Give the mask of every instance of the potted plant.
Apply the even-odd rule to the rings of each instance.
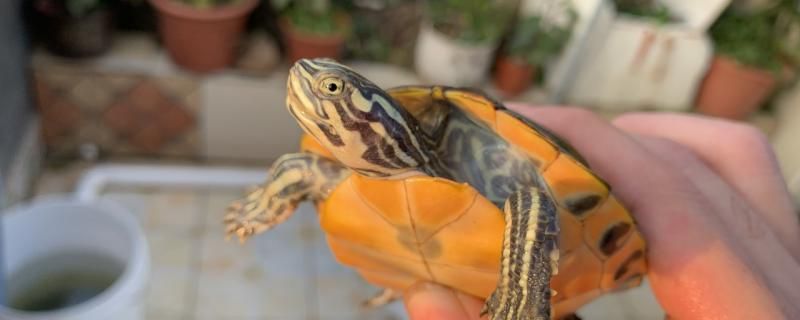
[[[783,2],[792,2],[794,1],[774,0],[732,0],[730,5],[732,10],[738,13],[750,14],[755,13],[766,10],[771,9]]]
[[[548,14],[536,14],[523,17],[518,21],[507,40],[503,50],[498,55],[495,66],[494,83],[498,90],[506,97],[513,97],[519,94],[529,87],[534,79],[536,70],[542,68],[561,53],[569,40],[576,17],[575,13],[569,6]],[[558,13],[554,18],[553,13]]]
[[[350,18],[345,11],[338,7],[328,0],[272,0],[272,4],[280,13],[279,26],[283,35],[287,58],[290,63],[302,58],[327,57],[337,59],[341,58],[346,38],[350,31]]]
[[[456,86],[474,86],[479,84],[485,79],[491,65],[493,55],[507,26],[504,22],[509,20],[513,11],[513,2],[501,0],[427,0],[425,4],[425,13],[416,44],[414,61],[416,72],[426,80],[435,83]]]
[[[154,10],[147,0],[115,0],[116,4],[116,10],[115,21],[118,29],[128,31],[138,31],[150,33],[155,33],[157,29],[156,15]]]
[[[258,5],[258,0],[149,0],[157,10],[160,36],[172,59],[179,65],[187,69],[198,72],[209,72],[224,68],[232,63],[235,58],[237,46],[246,23],[247,15]]]
[[[748,15],[739,14],[732,10],[726,10],[711,28],[710,33],[715,46],[716,53],[708,72],[700,87],[696,105],[699,112],[710,115],[740,120],[745,119],[759,108],[773,93],[777,84],[777,75],[781,70],[782,66],[778,59],[778,50],[774,38],[774,12],[772,11]]]
[[[36,0],[32,4],[36,20],[34,25],[37,29],[37,33],[51,52],[63,56],[75,58],[89,57],[101,55],[110,48],[113,32],[112,13],[108,1],[104,0]]]
[[[351,14],[353,17],[352,30],[346,44],[346,59],[350,59],[383,62],[405,67],[412,67],[414,42],[417,36],[419,23],[421,16],[420,3],[415,1],[395,0],[379,0],[377,1],[357,1],[353,2],[355,9]]]

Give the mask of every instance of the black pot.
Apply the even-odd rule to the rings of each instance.
[[[112,11],[107,7],[98,8],[80,17],[71,16],[64,10],[58,10],[58,8],[42,6],[35,6],[34,9],[38,17],[39,36],[49,50],[58,55],[73,58],[82,58],[99,56],[107,51],[111,46],[113,34],[113,26]]]
[[[117,29],[128,31],[142,31],[151,33],[155,33],[157,29],[156,15],[155,11],[148,1],[118,1],[115,7],[115,13],[114,18]]]

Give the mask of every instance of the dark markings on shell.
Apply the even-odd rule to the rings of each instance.
[[[601,237],[598,244],[601,251],[604,255],[609,256],[613,255],[623,245],[623,241],[630,233],[632,229],[632,225],[624,221],[616,223],[605,231]]]
[[[619,281],[629,270],[631,265],[636,262],[643,257],[644,254],[642,250],[638,250],[633,253],[621,264],[619,269],[615,272],[614,277],[614,281]]]
[[[406,227],[396,226],[394,230],[397,230],[396,238],[399,243],[404,247],[410,251],[418,254],[418,249],[416,237],[412,228]]]
[[[442,253],[442,249],[441,242],[435,238],[431,238],[421,245],[421,249],[425,259],[436,259],[440,257]]]
[[[564,201],[564,204],[567,210],[575,216],[580,217],[593,209],[599,204],[602,199],[601,195],[591,194],[582,194],[580,195],[567,197]]]

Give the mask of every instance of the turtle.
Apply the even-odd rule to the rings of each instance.
[[[609,184],[592,171],[586,161],[570,144],[544,127],[511,110],[480,90],[436,85],[403,86],[384,90],[352,69],[331,59],[298,59],[290,69],[287,84],[286,108],[303,130],[299,153],[284,154],[270,167],[270,179],[231,204],[224,216],[227,235],[242,240],[270,229],[289,218],[303,200],[315,203],[328,244],[338,262],[354,268],[364,279],[384,290],[366,303],[375,306],[391,302],[418,281],[431,281],[485,299],[482,314],[492,319],[559,319],[572,317],[577,309],[603,294],[639,286],[647,270],[646,244],[633,217],[611,192]]]

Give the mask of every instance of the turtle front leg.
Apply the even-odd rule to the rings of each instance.
[[[363,302],[361,306],[368,308],[375,308],[383,306],[397,300],[402,297],[401,293],[392,289],[384,288],[381,292]]]
[[[548,193],[536,188],[527,188],[515,192],[506,200],[504,209],[506,225],[503,244],[500,275],[497,287],[485,304],[482,314],[489,314],[491,320],[509,319],[532,320],[551,320],[551,299],[550,278],[557,273],[559,253],[557,243],[559,229],[556,206]]]
[[[313,153],[295,153],[282,156],[276,161],[270,170],[270,178],[266,184],[251,191],[243,198],[232,203],[228,208],[224,220],[228,237],[235,235],[243,242],[250,236],[269,230],[289,218],[301,201],[310,200],[316,201],[324,198],[330,190],[350,174],[350,171],[338,163]]]

